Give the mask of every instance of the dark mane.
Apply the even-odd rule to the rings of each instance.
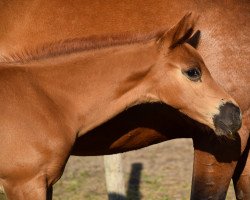
[[[10,63],[25,63],[31,61],[38,60],[70,54],[85,51],[99,49],[128,44],[143,43],[153,39],[159,39],[163,35],[164,31],[160,29],[160,31],[148,33],[149,34],[138,34],[134,35],[129,33],[124,33],[119,35],[99,36],[94,35],[86,38],[76,38],[63,40],[50,43],[46,43],[34,49],[25,49],[21,52],[14,53],[7,56],[2,57],[3,62]]]

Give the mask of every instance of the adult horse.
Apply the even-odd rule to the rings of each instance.
[[[237,29],[231,30],[231,27],[240,25],[236,23],[228,25],[226,22],[230,19],[231,24],[233,20],[229,17],[237,15],[242,22],[242,27],[247,22],[245,15],[247,6],[242,1],[239,5],[232,2],[212,4],[208,3],[202,4],[195,2],[188,2],[184,1],[180,4],[163,1],[137,1],[122,3],[123,2],[110,1],[106,4],[98,1],[89,1],[82,2],[72,1],[42,1],[17,2],[13,1],[9,2],[2,1],[0,4],[0,17],[1,21],[0,30],[0,41],[2,61],[12,61],[30,61],[33,59],[37,60],[55,55],[67,54],[72,52],[81,50],[81,47],[77,45],[82,42],[86,43],[89,40],[72,40],[72,38],[79,38],[97,35],[90,40],[96,39],[100,47],[107,45],[98,41],[99,36],[103,36],[118,35],[121,33],[128,32],[125,36],[131,33],[145,33],[147,37],[149,32],[164,29],[173,25],[176,18],[183,16],[187,10],[191,10],[201,13],[200,28],[205,36],[203,42],[199,47],[217,80],[237,99],[244,113],[244,123],[240,133],[242,145],[239,147],[243,150],[245,147],[249,130],[249,112],[248,97],[242,98],[243,94],[249,94],[249,90],[246,83],[249,79],[248,74],[241,71],[247,72],[246,63],[246,47],[244,39],[247,33],[246,29],[242,30],[241,35],[241,40],[238,38],[236,45],[231,37]],[[194,136],[196,152],[195,167],[199,166],[200,171],[195,172],[193,196],[195,198],[208,197],[212,195],[218,195],[212,199],[217,199],[223,195],[233,172],[235,163],[230,161],[237,160],[234,153],[233,158],[225,159],[218,160],[223,152],[215,150],[211,151],[210,140],[206,140],[196,136]],[[9,196],[14,195],[22,195],[21,193],[29,190],[31,182],[18,179],[27,184],[19,184],[14,186],[15,192],[9,191]],[[124,85],[128,88],[122,88],[121,93],[128,91],[146,74],[143,71],[129,78],[130,83]],[[231,56],[228,45],[234,44],[234,49],[239,45],[241,48],[241,60],[237,59],[234,54],[224,62],[223,54]],[[244,62],[233,78],[225,74],[223,70],[235,72],[234,63],[240,63]],[[154,142],[163,140],[161,136],[157,137],[146,130],[143,131],[149,136],[144,138],[154,138]],[[213,171],[225,169],[228,173],[221,178]],[[215,22],[213,14],[228,19],[225,21]],[[190,108],[186,111],[182,111],[200,122],[205,122],[191,114]],[[109,40],[113,40],[113,44],[119,44],[119,38],[114,37],[110,37]],[[202,186],[197,190],[197,183],[201,183],[210,186],[202,188]],[[231,92],[240,85],[244,86],[237,93]],[[230,11],[222,14],[220,11],[230,7]],[[223,34],[222,29],[227,31],[222,40],[219,36]],[[144,145],[149,145],[153,141],[145,141]],[[214,58],[213,52],[218,52],[218,57]],[[218,183],[221,187],[217,190],[215,183]],[[89,125],[86,131],[90,130],[93,126]],[[217,160],[212,156],[208,155],[211,153],[216,156]],[[209,44],[204,41],[210,42],[216,41],[215,43]],[[46,64],[51,66],[51,60]],[[233,80],[239,80],[242,82],[236,82]],[[48,181],[48,187],[52,181]],[[69,50],[67,45],[72,46]],[[227,32],[229,28],[231,35]],[[199,94],[196,91],[197,99]],[[209,153],[206,153],[199,150],[203,150]],[[232,65],[228,67],[228,62]],[[8,185],[13,187],[13,183]],[[53,49],[49,52],[48,53],[48,49]],[[200,163],[200,159],[205,159],[201,162]],[[205,176],[202,175],[205,170]],[[53,45],[57,42],[57,46]],[[169,104],[178,108],[173,104]],[[81,145],[77,145],[76,149]],[[192,90],[192,87],[187,90]],[[44,192],[44,185],[43,190],[39,190]]]

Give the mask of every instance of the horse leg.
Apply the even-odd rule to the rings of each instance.
[[[53,194],[53,188],[51,185],[49,188],[48,186],[47,193],[47,200],[52,200]]]
[[[226,198],[226,194],[229,186],[230,180],[233,174],[234,167],[234,163],[221,163],[217,161],[215,157],[211,154],[207,152],[202,151],[195,149],[194,155],[193,176],[192,181],[191,200],[201,200],[199,199],[207,200],[223,200]]]
[[[12,181],[8,181],[4,184],[4,188],[6,196],[8,200],[52,200],[52,196],[49,194],[50,192],[46,185],[46,178],[44,177],[40,177],[38,178],[34,178],[30,180],[25,180]]]
[[[28,149],[24,148],[29,145],[23,145],[23,148],[11,157],[12,159],[7,161],[7,157],[0,162],[5,164],[1,165],[0,164],[1,184],[3,187],[8,200],[52,200],[52,186],[61,176],[68,158],[70,146],[67,146],[67,144],[62,142],[57,145],[54,141],[52,148],[48,147],[44,144],[40,145],[45,145],[43,148],[40,146],[36,146],[36,148]]]
[[[249,138],[247,146],[244,151],[243,154],[237,164],[234,174],[233,179],[235,191],[236,196],[237,200],[250,200],[250,151],[249,153],[250,147],[250,140]]]
[[[233,175],[237,162],[246,146],[248,138],[248,133],[246,127],[242,127],[237,138],[234,140],[222,141],[212,134],[206,133],[195,133],[193,137],[194,145],[194,158],[193,175],[191,197],[192,200],[201,199],[205,199],[222,200],[226,198],[226,194],[229,186],[230,181]]]

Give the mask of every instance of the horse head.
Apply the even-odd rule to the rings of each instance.
[[[241,112],[237,104],[232,97],[223,90],[212,78],[203,60],[196,49],[200,33],[198,30],[194,35],[193,32],[197,18],[194,14],[190,13],[182,18],[179,23],[163,34],[160,37],[157,41],[159,50],[159,58],[154,68],[164,68],[161,70],[154,70],[153,80],[157,83],[154,92],[155,95],[159,97],[161,101],[176,108],[181,112],[213,129],[217,135],[224,135],[230,137],[241,128]]]

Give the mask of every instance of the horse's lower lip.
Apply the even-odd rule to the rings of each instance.
[[[224,136],[230,139],[234,139],[234,135],[235,135],[228,127],[224,126],[222,127],[217,127],[215,130],[216,135],[220,136]]]

